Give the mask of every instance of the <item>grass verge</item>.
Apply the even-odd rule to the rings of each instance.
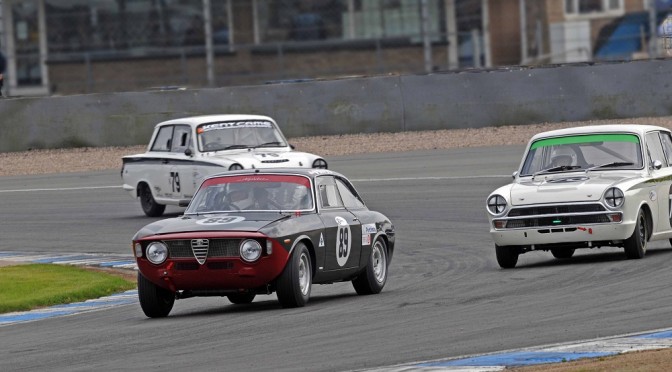
[[[136,282],[117,275],[68,265],[40,264],[29,264],[0,267],[0,313],[31,310],[36,308],[82,301],[105,296],[135,288]]]

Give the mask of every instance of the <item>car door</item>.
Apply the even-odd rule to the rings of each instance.
[[[173,198],[180,199],[191,199],[198,185],[195,184],[194,176],[196,172],[195,163],[192,159],[192,155],[194,151],[194,147],[192,135],[192,128],[188,125],[175,125],[173,131],[171,146],[171,158],[168,159],[169,169],[168,177]],[[187,155],[187,150],[190,150],[191,155]]]
[[[658,133],[662,147],[663,156],[665,160],[663,162],[664,166],[659,170],[654,170],[654,172],[659,173],[662,178],[658,193],[659,197],[659,224],[658,231],[672,230],[672,138],[669,132],[658,132]]]
[[[172,165],[170,161],[172,157],[171,151],[173,132],[173,125],[167,125],[159,127],[148,152],[149,159],[144,162],[143,171],[151,188],[155,198],[160,199],[172,199],[173,187],[170,175]]]
[[[657,216],[657,223],[654,224],[654,232],[666,231],[672,229],[672,183],[670,179],[672,175],[672,168],[670,168],[670,160],[667,154],[672,154],[671,147],[666,154],[663,145],[664,141],[670,141],[669,133],[662,133],[658,131],[646,133],[646,142],[647,148],[650,158],[650,164],[648,164],[651,170],[653,179],[656,180],[655,184],[655,188],[649,195],[649,199],[655,202],[654,206],[657,211],[652,211],[653,216]],[[662,166],[658,169],[652,165],[656,161],[660,161]]]
[[[323,246],[325,259],[324,266],[324,271],[341,270],[359,267],[361,252],[361,224],[358,218],[351,212],[345,208],[337,187],[334,176],[318,176],[316,180],[319,214],[325,228],[323,234],[320,238],[319,246]]]

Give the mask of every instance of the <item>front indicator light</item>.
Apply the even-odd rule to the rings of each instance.
[[[133,244],[134,252],[135,256],[138,258],[142,257],[143,252],[142,251],[142,247],[140,243],[136,242]]]
[[[164,243],[160,242],[152,242],[147,248],[147,259],[152,263],[157,265],[163,263],[167,259],[168,255],[168,251],[167,247]]]
[[[253,262],[259,259],[261,255],[262,249],[261,245],[255,240],[249,239],[242,242],[240,246],[240,255],[243,260],[247,262]]]
[[[610,213],[612,214],[607,214],[607,216],[611,222],[618,223],[622,222],[622,214],[620,213]]]
[[[497,229],[502,229],[506,227],[506,221],[502,220],[495,220],[494,222],[493,220],[494,227]]]

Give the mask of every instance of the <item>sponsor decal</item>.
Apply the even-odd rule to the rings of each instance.
[[[320,247],[324,247],[325,246],[324,241],[323,234],[321,233],[320,235],[319,242],[318,246]]]
[[[231,224],[241,222],[245,220],[245,217],[239,216],[223,216],[221,217],[209,217],[196,221],[197,224],[202,225],[218,225]]]
[[[241,179],[241,181],[246,182],[256,182],[254,181],[264,182],[271,181],[267,178],[263,177],[245,177]]]
[[[199,128],[199,133],[205,132],[213,130],[227,129],[244,128],[271,128],[272,124],[267,121],[239,121],[237,122],[228,122],[216,123],[204,125]]]
[[[363,246],[370,245],[371,243],[371,235],[369,234],[363,234],[362,237],[362,244]]]
[[[362,227],[364,232],[367,234],[375,234],[377,231],[376,225],[374,224],[364,224]]]
[[[351,248],[351,233],[350,226],[344,218],[337,216],[335,220],[337,224],[336,245],[336,256],[338,265],[342,267],[345,265],[349,257],[350,252]]]

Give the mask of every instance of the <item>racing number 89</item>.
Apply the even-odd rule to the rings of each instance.
[[[349,230],[347,229],[339,226],[339,243],[338,250],[339,258],[348,256],[348,247],[349,234],[348,236]]]

